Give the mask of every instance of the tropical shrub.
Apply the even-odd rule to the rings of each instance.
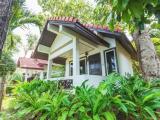
[[[109,93],[110,94],[113,96],[118,95],[120,96],[122,101],[123,101],[124,106],[126,109],[125,113],[121,114],[122,113],[121,109],[120,111],[118,111],[123,119],[135,120],[150,120],[152,119],[157,120],[159,116],[159,112],[155,111],[160,108],[160,97],[159,99],[160,93],[160,88],[158,87],[160,82],[160,80],[156,80],[149,82],[146,81],[141,78],[142,77],[136,76],[128,77],[124,77],[117,75],[113,74],[115,75],[111,75],[106,81],[102,82],[100,86],[102,85],[104,87],[101,87],[102,90],[106,90],[107,94]]]
[[[9,82],[12,84],[19,82],[23,82],[24,81],[23,74],[18,72],[14,72],[9,78]]]
[[[53,68],[52,74],[52,78],[63,77],[64,77],[65,73],[65,66],[63,65],[57,65],[53,66],[52,70]]]
[[[21,73],[15,72],[7,78],[7,83],[6,90],[6,94],[11,95],[12,95],[12,91],[14,88],[15,84],[18,84],[19,82],[23,82],[23,75]]]
[[[158,110],[160,107],[160,80],[156,80],[151,82],[144,81],[141,77],[137,76],[129,77],[124,77],[117,74],[113,74],[106,77],[106,80],[102,81],[97,88],[86,85],[86,80],[82,85],[75,88],[71,91],[66,90],[62,89],[58,89],[57,83],[52,81],[35,81],[35,80],[30,83],[25,83],[18,85],[15,89],[15,101],[14,112],[15,117],[23,120],[27,119],[38,120],[117,120],[115,119],[122,120],[158,120],[159,114]]]

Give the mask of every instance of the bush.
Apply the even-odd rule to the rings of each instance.
[[[23,74],[21,73],[15,72],[10,76],[9,80],[11,85],[12,84],[15,84],[19,82],[23,82],[24,81]]]
[[[39,120],[117,120],[115,119],[122,120],[158,120],[159,114],[157,110],[160,106],[160,83],[158,80],[150,82],[146,82],[141,78],[137,76],[131,77],[125,77],[115,74],[113,74],[109,76],[108,75],[107,79],[100,83],[97,88],[91,87],[86,85],[86,80],[81,86],[74,88],[75,92],[70,92],[62,89],[58,89],[57,83],[49,81],[45,82],[46,81],[33,81],[30,83],[24,83],[16,87],[15,92],[15,98],[16,106],[14,107],[16,119],[17,118],[24,120],[26,119]]]

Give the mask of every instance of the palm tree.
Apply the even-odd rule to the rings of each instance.
[[[19,27],[26,28],[26,24],[34,24],[38,26],[39,27],[43,26],[42,25],[42,21],[41,20],[39,20],[43,18],[39,15],[36,16],[26,9],[25,4],[25,0],[16,0],[13,2],[12,11],[11,18],[9,22],[9,23],[7,42],[5,47],[6,47],[7,50],[9,47],[11,52],[16,47],[16,43],[20,42],[20,40],[19,39],[15,39],[13,38],[18,38],[14,35],[13,31],[17,28]]]
[[[22,48],[23,46],[24,53],[24,57],[26,57],[26,56],[30,49],[31,50],[35,50],[33,49],[37,46],[35,45],[38,39],[36,35],[30,33],[30,34],[27,35],[27,44],[23,45],[25,44],[21,44]]]

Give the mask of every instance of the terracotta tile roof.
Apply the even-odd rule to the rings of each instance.
[[[78,19],[74,17],[52,17],[47,20],[56,21],[68,22],[75,23],[80,23],[81,24],[79,20],[80,19]],[[109,31],[109,27],[107,26],[98,25],[92,24],[82,24],[83,26],[91,30],[95,29],[96,30],[100,30]],[[114,31],[117,32],[121,32],[122,31],[120,27],[116,27]]]
[[[18,63],[17,62],[18,67],[28,69],[36,69],[43,70],[44,69],[44,65],[47,65],[47,61],[46,60],[36,59],[31,58],[27,58],[21,57],[23,58],[19,58]]]
[[[47,20],[50,20],[58,21],[71,22],[79,22],[79,20],[77,18],[73,17],[52,17]]]

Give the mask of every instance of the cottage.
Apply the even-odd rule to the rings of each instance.
[[[18,59],[17,66],[18,66],[17,71],[21,72],[24,76],[25,81],[26,80],[30,78],[36,76],[34,75],[38,75],[41,79],[44,79],[46,75],[47,71],[47,66],[48,62],[45,60],[37,59],[29,58],[21,57]]]
[[[31,57],[38,58],[48,60],[47,79],[50,80],[66,80],[72,81],[74,86],[80,85],[85,80],[89,80],[87,84],[95,86],[101,81],[109,74],[113,72],[117,72],[123,75],[129,74],[133,74],[132,63],[132,59],[135,59],[136,53],[133,47],[128,39],[125,34],[120,31],[120,29],[116,29],[113,33],[107,27],[88,24],[81,24],[78,19],[70,17],[55,17],[48,20],[44,28],[41,36],[35,51]],[[52,78],[51,75],[52,67],[51,67],[53,63],[65,65],[65,75],[61,77],[57,78]]]

